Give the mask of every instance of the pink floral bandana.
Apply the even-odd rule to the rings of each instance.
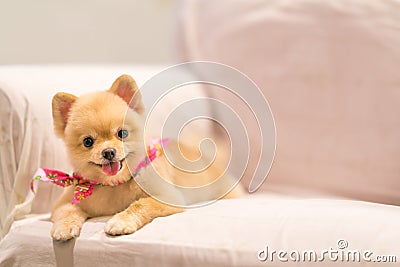
[[[77,173],[73,173],[72,176],[66,173],[56,170],[47,169],[43,168],[39,168],[34,175],[34,176],[30,184],[31,191],[35,193],[34,186],[34,181],[37,180],[49,182],[53,183],[59,186],[66,187],[71,185],[75,187],[73,199],[72,204],[78,203],[82,200],[90,196],[94,190],[95,186],[115,186],[127,182],[136,177],[141,169],[145,168],[158,156],[163,155],[163,146],[168,144],[169,139],[157,139],[151,141],[147,148],[146,155],[144,159],[139,162],[139,163],[133,171],[131,176],[128,177],[128,179],[122,182],[106,184],[84,179],[84,178]]]

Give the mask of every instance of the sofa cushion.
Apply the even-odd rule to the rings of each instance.
[[[184,2],[181,12],[177,37],[182,60],[207,60],[220,62],[235,67],[253,79],[268,100],[274,115],[277,131],[277,148],[273,167],[263,187],[285,192],[296,193],[303,191],[307,193],[332,194],[385,203],[400,204],[400,92],[399,88],[400,74],[400,1],[357,1],[336,0],[266,1],[262,0],[246,1],[221,0],[216,2],[193,0]],[[250,127],[250,145],[258,147],[260,139],[251,114],[247,112],[244,119]],[[231,99],[218,91],[210,94],[240,111],[241,99]],[[257,161],[252,159],[244,178],[248,182]]]
[[[108,217],[91,219],[84,224],[80,237],[68,242],[53,242],[49,234],[52,224],[48,219],[48,214],[15,222],[9,233],[0,243],[0,266],[55,266],[57,261],[60,266],[95,266],[103,266],[106,261],[108,266],[271,266],[305,265],[310,266],[376,266],[377,256],[395,256],[398,262],[400,256],[398,222],[400,218],[400,207],[348,200],[290,198],[280,195],[270,194],[266,195],[258,194],[248,198],[224,200],[202,208],[191,209],[186,212],[156,219],[131,235],[112,237],[106,236],[103,229]],[[332,250],[348,252],[355,251],[361,253],[359,262],[337,260],[333,262],[327,254],[323,261],[311,262],[307,260],[295,262],[286,255],[287,262],[278,260],[276,253],[271,262],[271,254],[265,261],[261,261],[265,256],[261,251],[267,246],[270,254],[273,250],[298,251],[302,256],[304,251],[314,250],[320,259],[323,250]],[[367,250],[373,252],[369,256],[370,262],[363,260],[362,255]],[[386,262],[383,266],[395,266],[399,263]]]

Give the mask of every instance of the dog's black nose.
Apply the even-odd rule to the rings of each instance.
[[[102,156],[106,159],[111,161],[115,156],[116,154],[116,149],[112,148],[107,148],[102,151]]]

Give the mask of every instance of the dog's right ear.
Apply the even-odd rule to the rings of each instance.
[[[58,137],[62,138],[64,137],[64,133],[68,120],[70,110],[74,102],[76,101],[77,97],[73,95],[66,93],[58,93],[53,97],[52,104],[52,109],[53,121],[55,132]]]
[[[132,110],[136,111],[139,115],[144,113],[144,107],[141,95],[139,90],[135,81],[131,76],[124,74],[117,78],[114,82],[108,91],[118,96],[124,100]]]

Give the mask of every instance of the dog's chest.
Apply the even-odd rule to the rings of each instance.
[[[91,196],[84,200],[79,204],[82,209],[91,217],[111,215],[115,214],[125,209],[132,203],[136,200],[144,196],[143,192],[138,185],[134,182],[130,182],[115,186],[96,186]]]

